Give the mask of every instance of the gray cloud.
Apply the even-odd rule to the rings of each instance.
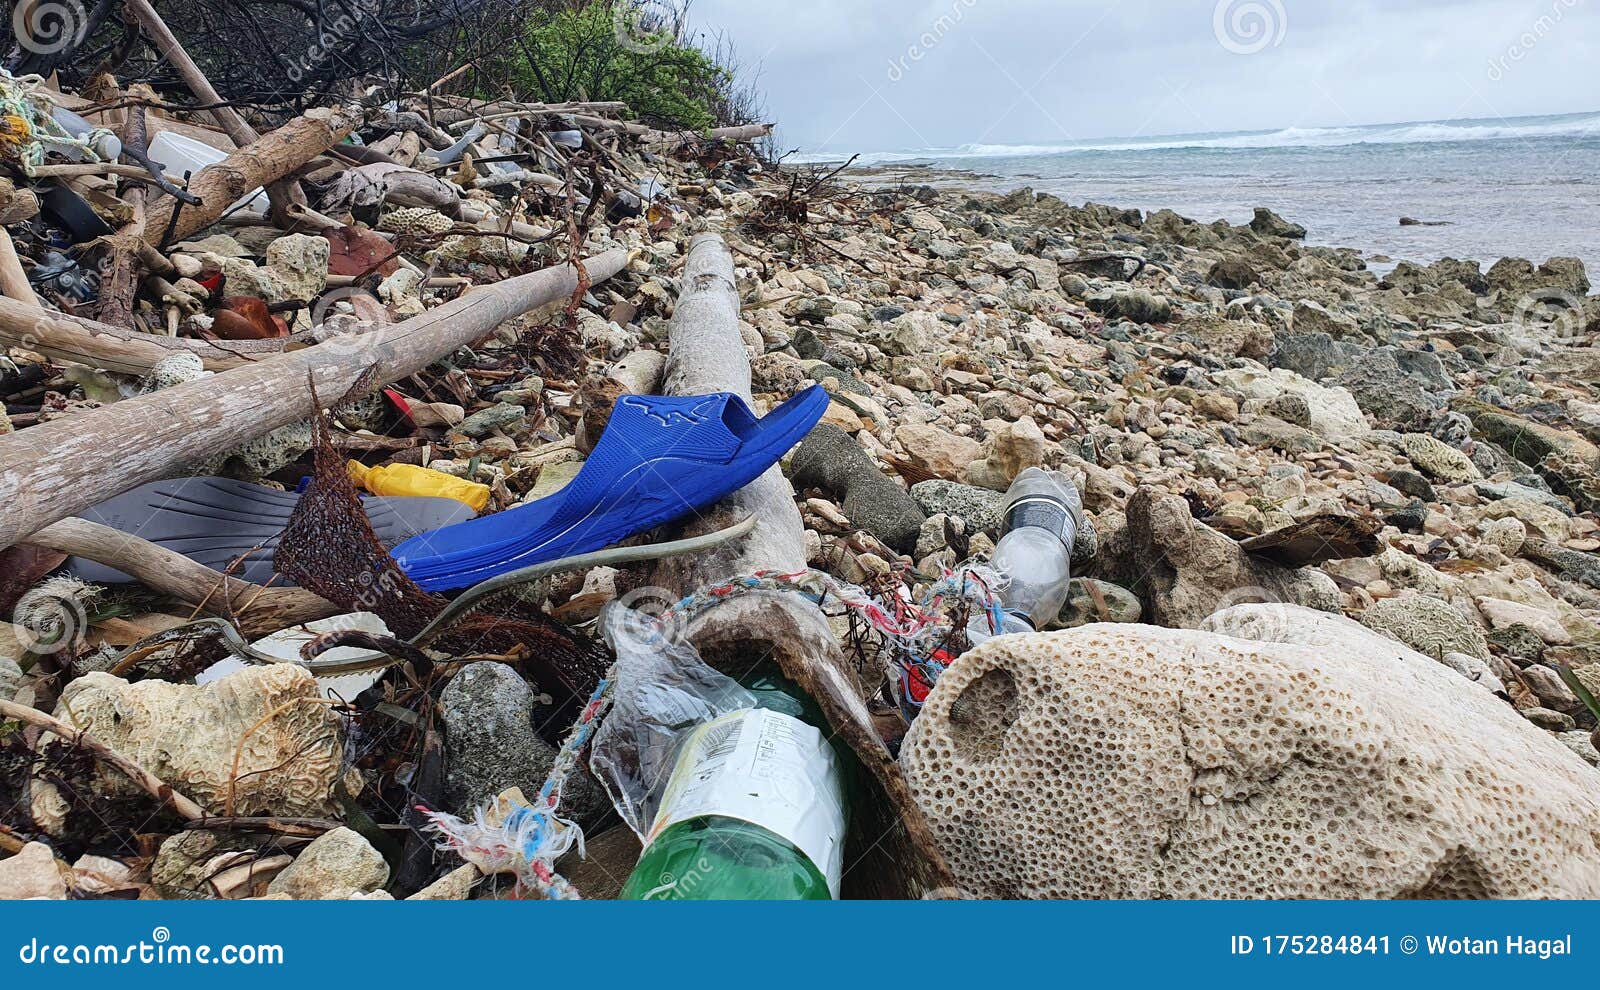
[[[1220,41],[1214,0],[695,0],[695,26],[726,32],[746,60],[758,64],[783,146],[842,152],[949,147],[970,143],[1029,144],[1101,137],[1573,112],[1597,109],[1600,96],[1600,0],[1226,0]]]

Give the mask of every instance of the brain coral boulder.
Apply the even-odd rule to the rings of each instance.
[[[1208,631],[1102,624],[1049,635],[1000,637],[963,656],[943,675],[905,741],[901,758],[911,786],[964,890],[982,897],[1109,898],[1592,898],[1600,894],[1600,791],[1592,767],[1455,671],[1345,619],[1291,606],[1246,606],[1211,617]]]
[[[84,727],[99,740],[217,815],[232,805],[237,815],[326,816],[336,809],[334,791],[342,770],[344,743],[340,717],[330,711],[313,676],[301,666],[284,664],[249,668],[201,687],[150,680],[133,683],[96,671],[74,681],[64,689],[55,717]],[[61,799],[52,786],[41,781],[34,786],[36,821],[58,828],[61,824]],[[115,771],[101,770],[105,789],[116,794],[137,791]]]

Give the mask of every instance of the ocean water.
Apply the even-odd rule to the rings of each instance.
[[[1600,112],[1554,116],[1233,133],[1215,133],[1025,146],[987,145],[862,155],[856,166],[914,178],[927,169],[955,170],[962,174],[938,181],[1005,192],[1026,185],[1076,204],[1090,201],[1151,211],[1167,207],[1195,220],[1248,222],[1254,206],[1267,206],[1308,228],[1310,243],[1357,248],[1367,255],[1428,263],[1446,256],[1482,261],[1486,267],[1505,255],[1531,258],[1537,263],[1554,256],[1579,256],[1600,286]],[[1402,228],[1400,217],[1447,224]],[[838,160],[840,156],[815,155],[812,160]]]

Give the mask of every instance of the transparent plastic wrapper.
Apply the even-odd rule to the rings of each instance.
[[[664,637],[652,617],[615,603],[607,607],[601,621],[602,633],[616,655],[613,707],[593,741],[589,768],[606,789],[621,818],[645,841],[651,830],[680,744],[699,727],[719,717],[756,706],[756,696],[705,663],[694,646]]]

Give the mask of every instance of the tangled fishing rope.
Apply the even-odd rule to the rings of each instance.
[[[946,571],[915,603],[902,593],[886,605],[862,588],[821,571],[759,572],[689,594],[653,618],[633,613],[658,635],[671,626],[740,596],[761,591],[800,594],[819,606],[834,602],[861,618],[887,642],[901,671],[901,704],[909,719],[952,658],[946,647],[958,631],[955,617],[974,610],[985,614],[994,629],[1002,620],[994,572],[977,564]],[[573,848],[585,853],[581,827],[557,814],[566,782],[611,704],[615,678],[614,666],[599,684],[564,741],[547,779],[531,804],[512,807],[498,825],[489,821],[492,805],[478,810],[471,821],[419,807],[446,847],[487,874],[510,874],[516,876],[519,888],[553,900],[581,899],[571,883],[554,871],[553,864]]]
[[[983,613],[992,632],[1003,627],[1003,615],[998,594],[1003,582],[986,566],[970,563],[948,570],[913,603],[903,591],[884,603],[862,588],[815,569],[786,573],[763,571],[696,592],[671,605],[655,621],[661,629],[683,622],[736,596],[756,592],[783,592],[800,594],[820,607],[831,600],[859,617],[883,639],[898,670],[897,700],[908,721],[914,719],[929,691],[954,658],[950,642],[959,631],[957,617],[965,613]]]
[[[43,77],[36,76],[14,77],[0,68],[0,149],[6,157],[14,157],[26,176],[32,177],[36,168],[44,164],[49,153],[63,154],[76,161],[99,162],[104,159],[96,149],[106,138],[115,138],[115,133],[105,128],[93,128],[78,138],[72,135],[53,118]]]
[[[567,736],[534,804],[514,806],[499,825],[489,823],[486,808],[480,808],[471,822],[440,812],[419,808],[431,821],[431,829],[442,837],[447,847],[488,875],[507,873],[516,876],[520,890],[533,891],[550,900],[574,900],[582,898],[571,883],[554,871],[553,863],[575,847],[584,855],[583,833],[577,824],[556,814],[566,781],[577,767],[578,756],[590,741],[611,701],[614,670],[599,683]]]

